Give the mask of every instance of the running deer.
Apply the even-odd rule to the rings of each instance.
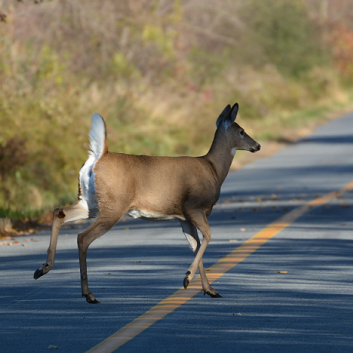
[[[219,198],[221,186],[227,175],[236,150],[244,150],[255,152],[260,150],[260,144],[253,140],[235,121],[238,110],[237,102],[232,108],[229,104],[222,112],[216,122],[217,129],[210,150],[204,157],[156,157],[108,152],[106,128],[103,118],[97,113],[92,116],[92,123],[90,133],[90,150],[88,159],[79,171],[79,184],[78,199],[75,204],[54,210],[50,242],[47,254],[47,260],[33,275],[37,279],[50,271],[54,265],[58,235],[62,225],[67,222],[95,217],[96,221],[84,231],[78,234],[78,244],[82,294],[89,303],[99,303],[88,287],[86,256],[89,245],[96,239],[107,232],[126,214],[136,218],[153,221],[179,220],[184,234],[195,257],[185,276],[183,283],[185,290],[199,268],[204,293],[216,298],[221,296],[210,286],[203,266],[202,257],[211,238],[211,233],[207,218]],[[201,244],[197,229],[202,233],[203,239]]]

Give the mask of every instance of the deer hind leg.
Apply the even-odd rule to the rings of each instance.
[[[110,217],[104,217],[101,211],[95,223],[91,225],[88,229],[83,232],[78,234],[77,243],[78,241],[79,258],[80,266],[81,282],[82,296],[86,297],[86,302],[95,304],[99,303],[92,292],[90,290],[88,285],[87,268],[87,251],[89,246],[93,241],[107,232],[117,223],[123,214]]]
[[[47,273],[53,268],[55,260],[57,242],[60,229],[63,224],[67,222],[76,220],[85,219],[89,218],[89,211],[86,205],[79,200],[78,202],[70,206],[61,208],[55,209],[53,213],[53,220],[50,241],[49,247],[47,251],[47,260],[40,268],[35,271],[34,275],[34,279],[37,279]]]
[[[189,221],[184,221],[180,220],[180,223],[185,236],[195,257],[199,250],[201,245],[197,230],[193,223]],[[198,266],[200,274],[202,285],[204,292],[204,294],[208,294],[212,297],[221,297],[214,288],[211,287],[208,281],[204,268],[203,263],[201,258]]]

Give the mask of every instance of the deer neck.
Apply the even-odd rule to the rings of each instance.
[[[215,136],[209,151],[205,157],[212,166],[214,170],[220,185],[222,184],[226,177],[228,173],[234,156],[234,151],[232,154],[232,147],[229,145],[225,129],[220,128],[216,130]]]

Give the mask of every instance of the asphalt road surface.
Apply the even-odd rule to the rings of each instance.
[[[46,252],[49,242],[49,230],[29,236],[16,238],[17,244],[0,246],[0,353],[43,352],[56,348],[58,352],[106,352],[117,350],[123,352],[353,352],[353,311],[352,300],[353,264],[353,114],[349,114],[318,129],[313,134],[270,157],[261,159],[229,175],[224,183],[220,200],[209,219],[212,232],[212,239],[204,255],[204,264],[214,281],[212,285],[224,298],[214,299],[204,295],[194,280],[187,290],[181,289],[184,276],[193,258],[178,222],[151,223],[128,218],[92,244],[88,252],[88,274],[90,287],[101,304],[88,304],[81,296],[79,268],[76,235],[88,224],[75,224],[63,227],[60,233],[55,267],[48,274],[35,281],[32,274],[46,259]],[[144,313],[151,309],[155,320],[146,324]],[[215,264],[231,264],[227,270]],[[224,257],[233,252],[233,259]],[[190,295],[184,301],[179,296]]]

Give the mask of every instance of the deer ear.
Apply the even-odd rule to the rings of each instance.
[[[229,114],[231,110],[231,106],[228,104],[224,109],[218,118],[216,122],[216,123],[217,129],[223,121],[229,117]]]
[[[235,121],[239,108],[238,102],[237,104],[236,102],[232,108],[231,112],[231,116],[230,118],[233,124],[234,120]]]

